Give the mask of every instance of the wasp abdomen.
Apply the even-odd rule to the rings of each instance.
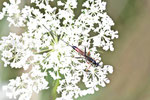
[[[84,52],[75,46],[73,46],[71,47],[79,53],[79,54],[84,55]]]

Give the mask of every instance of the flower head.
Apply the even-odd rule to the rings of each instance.
[[[19,98],[19,100],[30,100],[31,96],[33,92],[39,93],[39,91],[50,88],[47,85],[52,83],[46,80],[46,77],[50,77],[59,82],[57,89],[57,91],[61,96],[56,99],[58,100],[71,100],[75,98],[89,94],[93,94],[94,92],[99,90],[98,86],[104,87],[110,82],[106,75],[113,73],[113,67],[110,65],[104,65],[101,59],[100,54],[97,50],[97,47],[99,47],[106,51],[114,51],[113,44],[113,39],[118,38],[118,32],[111,29],[114,24],[111,18],[107,15],[106,10],[106,2],[99,0],[86,0],[82,5],[81,14],[77,17],[74,12],[78,4],[77,0],[68,0],[64,1],[58,0],[56,7],[51,6],[48,2],[55,2],[52,0],[31,0],[31,4],[36,5],[33,7],[25,5],[24,7],[20,8],[19,5],[21,2],[21,0],[10,0],[9,3],[4,2],[4,7],[0,15],[0,20],[6,15],[11,27],[12,24],[16,27],[25,27],[27,30],[19,35],[15,33],[11,33],[6,37],[2,37],[2,40],[0,42],[0,50],[2,53],[2,59],[6,68],[8,65],[12,68],[22,68],[25,70],[31,70],[27,73],[23,73],[22,76],[12,79],[8,85],[3,88],[6,90],[7,94],[10,98]],[[81,49],[80,53],[70,47],[69,45],[73,45]],[[82,49],[85,45],[91,53],[90,56]],[[81,88],[79,83],[81,83],[85,86]],[[91,32],[97,34],[92,37]],[[81,59],[77,59],[78,56],[81,56]],[[88,60],[90,63],[89,65],[87,62]]]

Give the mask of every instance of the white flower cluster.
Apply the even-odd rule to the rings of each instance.
[[[59,80],[59,85],[57,88],[57,92],[62,95],[56,99],[58,100],[71,100],[75,98],[89,94],[93,94],[94,92],[99,90],[98,86],[106,87],[106,83],[110,82],[106,75],[113,72],[113,67],[109,65],[103,65],[100,55],[97,51],[96,47],[100,47],[104,50],[108,50],[113,51],[113,39],[118,38],[118,32],[111,29],[114,24],[112,20],[105,11],[106,9],[106,2],[99,0],[86,0],[82,5],[81,14],[77,17],[74,12],[78,4],[77,0],[57,0],[57,8],[50,5],[50,2],[56,2],[55,0],[31,0],[31,4],[35,5],[29,6],[20,7],[21,0],[10,0],[9,3],[4,2],[4,6],[0,15],[0,19],[6,16],[10,26],[12,25],[16,27],[23,27],[27,29],[26,31],[19,35],[12,33],[6,37],[2,37],[2,40],[0,42],[0,50],[2,53],[2,58],[5,67],[9,66],[12,68],[22,68],[26,70],[32,69],[28,73],[22,74],[22,76],[18,77],[14,80],[10,80],[10,83],[6,86],[4,88],[10,98],[17,98],[20,100],[30,100],[32,92],[38,92],[45,89],[48,89],[48,83],[52,83],[44,79],[47,77],[51,77],[55,80]],[[91,53],[91,57],[99,61],[99,66],[95,66],[87,63],[86,59],[77,59],[74,57],[80,56],[79,54],[61,40],[62,39],[67,42],[80,48],[84,46],[88,47]],[[94,36],[90,36],[91,31],[98,34]],[[80,83],[84,84],[84,87],[80,86],[79,82]],[[50,32],[47,30],[49,28]]]
[[[7,94],[6,94],[9,98],[13,99],[11,98],[17,99],[18,97],[18,100],[30,100],[31,96],[32,96],[32,92],[40,93],[38,92],[44,89],[48,89],[47,84],[48,86],[48,82],[43,78],[47,75],[44,71],[44,73],[40,71],[40,67],[38,66],[34,66],[32,70],[31,69],[30,73],[21,74],[23,75],[21,77],[17,77],[14,81],[14,79],[10,80],[10,83],[6,86],[3,87],[3,89],[7,91]]]

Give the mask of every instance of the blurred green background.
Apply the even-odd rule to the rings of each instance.
[[[107,1],[107,11],[109,15],[114,20],[115,24],[116,25],[112,28],[119,31],[119,39],[114,40],[114,44],[115,50],[114,52],[104,52],[102,55],[102,59],[104,60],[104,64],[109,64],[114,66],[114,72],[111,76],[110,74],[109,76],[111,83],[107,85],[108,86],[104,88],[100,88],[100,90],[94,94],[92,95],[88,95],[81,98],[76,99],[79,100],[150,100],[150,0],[104,0]],[[20,70],[17,70],[3,67],[3,63],[1,61],[0,68],[0,91],[1,89],[1,85],[2,85],[7,83],[9,79],[14,78],[19,74],[21,73]],[[8,28],[8,23],[5,19],[0,21],[0,36],[7,36],[10,30],[13,30],[13,28]],[[48,98],[50,93],[47,91],[41,94],[45,96],[44,100],[50,100],[52,99]],[[40,100],[40,99],[35,93],[32,100]],[[2,7],[2,2],[7,0],[1,0],[0,3],[0,10]],[[0,97],[0,100],[8,100],[3,98],[5,97]],[[80,1],[84,1],[82,0],[77,0]],[[1,91],[0,94],[2,93]]]

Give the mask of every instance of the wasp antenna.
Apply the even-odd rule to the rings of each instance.
[[[86,46],[85,49],[84,55],[86,56]]]
[[[55,39],[54,36],[55,35],[56,37],[55,33],[54,35],[51,30],[49,30],[43,23],[43,26],[46,27],[44,28],[48,30],[53,39]]]
[[[63,42],[72,47],[72,45],[71,45],[62,39],[61,39]]]
[[[50,32],[52,31],[50,30],[43,24],[43,25],[45,28],[46,29]]]
[[[54,35],[57,36],[55,35],[57,34],[53,34],[51,30],[49,30],[44,24],[42,25],[46,28],[44,29],[47,29],[53,38],[54,40]],[[72,47],[72,45],[71,45],[62,39],[61,39],[63,42]]]

